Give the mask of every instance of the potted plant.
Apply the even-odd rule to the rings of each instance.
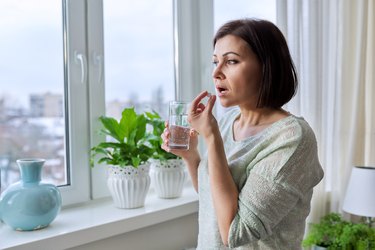
[[[148,161],[154,152],[154,150],[148,141],[150,134],[146,131],[147,121],[145,114],[137,114],[133,108],[127,108],[123,110],[121,119],[118,121],[111,117],[101,116],[99,119],[103,126],[102,132],[108,137],[110,141],[102,142],[95,146],[91,150],[91,166],[94,166],[95,156],[100,156],[98,163],[104,163],[108,166],[107,171],[107,185],[114,201],[116,207],[123,208],[135,208],[144,206],[146,196],[150,186],[150,181],[149,170],[150,164]]]
[[[336,249],[351,250],[349,249],[358,250],[366,250],[375,249],[375,230],[364,224],[356,224],[343,220],[340,214],[336,213],[330,213],[322,218],[318,224],[312,224],[311,230],[303,241],[303,247],[315,247],[312,249]]]
[[[149,122],[152,126],[152,134],[153,136],[149,141],[153,148],[154,152],[150,159],[151,165],[151,179],[158,197],[163,198],[175,198],[180,197],[182,193],[183,187],[186,177],[185,166],[183,160],[179,157],[162,149],[161,146],[163,142],[161,136],[165,128],[164,121],[157,112],[153,111],[152,113],[146,113]]]

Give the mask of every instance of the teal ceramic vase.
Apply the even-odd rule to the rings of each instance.
[[[55,186],[51,184],[41,183],[41,177],[42,167],[45,161],[44,159],[18,159],[17,163],[20,169],[21,177],[20,181],[9,186],[0,196],[0,219],[15,230],[24,231],[28,231],[40,229],[46,227],[55,219],[61,208],[61,195],[59,189]]]

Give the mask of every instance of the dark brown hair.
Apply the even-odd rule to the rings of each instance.
[[[258,108],[268,107],[273,108],[279,108],[288,102],[296,93],[298,82],[296,71],[285,39],[281,31],[272,23],[268,21],[255,19],[241,19],[228,22],[218,29],[213,41],[214,46],[219,39],[227,35],[233,35],[239,37],[245,41],[257,56],[262,68],[262,77],[259,98],[256,104]]]

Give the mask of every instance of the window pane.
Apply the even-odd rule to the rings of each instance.
[[[124,107],[134,106],[138,112],[154,109],[166,118],[167,107],[166,103],[174,98],[173,44],[173,29],[172,0],[160,0],[156,1],[144,0],[133,1],[133,0],[118,1],[114,0],[103,1],[104,7],[104,26],[105,64],[106,104],[106,114],[112,116],[119,118]]]
[[[0,31],[1,35],[0,46],[0,144],[1,191],[9,185],[19,180],[19,173],[16,159],[21,158],[38,157],[47,159],[43,170],[42,181],[61,185],[68,184],[65,163],[65,136],[64,103],[63,43],[62,36],[62,11],[61,0],[1,0],[0,5]]]

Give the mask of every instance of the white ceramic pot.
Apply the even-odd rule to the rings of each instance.
[[[137,168],[130,166],[121,167],[117,166],[109,166],[107,172],[107,183],[108,187],[113,199],[115,206],[119,208],[136,208],[144,206],[146,196],[149,190],[150,184],[150,176],[149,174],[150,164],[144,164],[146,165],[141,165]]]
[[[156,160],[151,160],[151,178],[156,192],[159,198],[176,198],[181,196],[183,188],[186,178],[185,165],[182,159],[173,159],[164,161]]]

